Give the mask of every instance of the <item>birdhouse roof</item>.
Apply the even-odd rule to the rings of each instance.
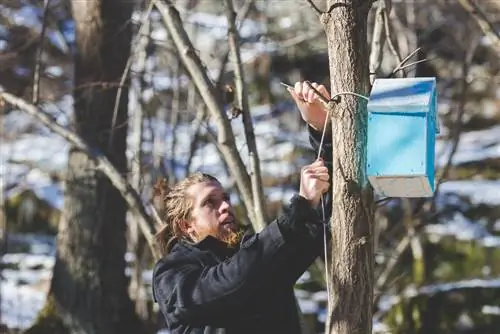
[[[373,85],[370,95],[368,105],[368,110],[376,112],[435,112],[436,79],[432,77],[421,77],[419,78],[386,78],[376,79]]]

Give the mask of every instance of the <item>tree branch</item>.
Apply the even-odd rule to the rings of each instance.
[[[492,23],[488,20],[486,16],[479,6],[471,0],[457,0],[460,4],[473,18],[479,25],[483,32],[491,42],[495,50],[500,54],[500,33],[496,31],[496,30]]]
[[[323,13],[313,1],[314,0],[306,0],[312,9],[316,12],[320,18]]]
[[[473,58],[480,43],[477,39],[466,53],[462,67],[462,78],[461,82],[459,103],[457,113],[453,127],[451,128],[452,138],[452,147],[445,166],[437,183],[435,191],[437,194],[443,181],[447,178],[452,166],[452,163],[460,142],[460,138],[463,131],[464,116],[466,111],[466,105],[469,93],[469,85],[468,78]],[[431,210],[434,210],[436,205],[434,200],[431,206]]]
[[[236,92],[236,102],[242,114],[245,136],[249,154],[251,169],[250,176],[252,188],[252,192],[254,203],[254,209],[256,221],[254,225],[260,232],[266,225],[267,218],[264,207],[264,197],[258,151],[257,149],[252,119],[249,106],[247,87],[244,77],[244,72],[239,44],[239,36],[236,24],[236,14],[232,0],[226,0],[226,11],[229,27],[229,46],[234,65],[235,84]]]
[[[128,204],[131,211],[137,219],[133,221],[137,223],[148,243],[154,256],[158,258],[160,256],[154,246],[153,232],[155,228],[153,220],[148,214],[138,194],[135,190],[124,178],[105,155],[88,145],[81,137],[58,124],[53,120],[51,116],[24,100],[9,93],[0,91],[0,99],[18,108],[36,119],[48,128],[65,139],[73,145],[87,154],[91,157],[96,160],[97,168],[104,173],[121,194]]]
[[[422,48],[418,47],[408,55],[402,60],[399,63],[394,69],[391,74],[392,75],[394,74],[402,68],[407,61],[421,50],[421,49]]]
[[[37,50],[35,67],[33,79],[33,83],[32,104],[37,105],[39,101],[40,89],[40,74],[42,62],[43,47],[45,36],[45,34],[49,9],[50,0],[44,0],[44,10],[43,14],[42,27],[40,35],[40,40],[39,45]]]
[[[371,46],[371,51],[369,60],[370,78],[370,82],[372,85],[376,77],[376,73],[381,66],[383,50],[384,45],[385,41],[384,28],[384,16],[385,2],[380,0],[375,15],[375,21],[373,31]]]
[[[222,156],[226,161],[240,191],[242,199],[250,216],[252,223],[257,221],[254,212],[254,202],[252,196],[250,178],[236,147],[234,137],[229,120],[224,110],[214,85],[211,81],[185,30],[178,11],[170,0],[159,1],[153,0],[173,41],[186,69],[197,88],[200,95],[203,99],[211,116],[214,120],[217,130],[220,147]]]
[[[401,56],[399,53],[392,40],[392,35],[391,37],[392,32],[390,28],[389,14],[390,14],[391,9],[392,5],[391,0],[379,0],[383,2],[384,2],[382,13],[383,17],[385,36],[386,41],[391,51],[396,58],[399,64],[400,63],[402,62]],[[403,76],[405,76],[404,72],[403,71]]]
[[[152,1],[150,3],[146,11],[140,22],[140,27],[135,39],[132,43],[132,45],[136,45],[133,52],[130,55],[128,59],[124,70],[121,77],[115,100],[111,129],[108,145],[111,149],[114,135],[114,131],[116,127],[116,120],[118,113],[119,106],[121,98],[122,91],[128,77],[128,74],[132,65],[132,61],[136,53],[141,51],[142,44],[138,41],[143,38],[144,33],[149,29],[149,24],[148,20],[153,7]]]

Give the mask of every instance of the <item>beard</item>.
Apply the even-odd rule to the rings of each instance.
[[[227,247],[232,249],[237,247],[239,244],[244,233],[243,229],[239,228],[236,230],[225,230],[218,233],[217,238],[219,240],[223,242],[227,245]]]

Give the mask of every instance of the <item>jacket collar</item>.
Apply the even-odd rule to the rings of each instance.
[[[219,240],[212,236],[208,236],[198,242],[194,243],[186,239],[179,240],[180,243],[186,247],[191,250],[196,249],[203,251],[207,251],[212,253],[219,258],[224,259],[228,257],[233,255],[237,248],[232,249],[228,247],[225,243]]]
[[[234,248],[230,248],[223,242],[214,237],[209,235],[200,241],[195,243],[188,240],[184,238],[178,240],[178,243],[191,250],[196,249],[203,251],[208,251],[212,253],[218,257],[224,259],[233,255],[239,250],[239,246]],[[250,237],[253,233],[251,226],[243,227],[244,231],[244,234],[240,242],[240,245],[245,240]]]

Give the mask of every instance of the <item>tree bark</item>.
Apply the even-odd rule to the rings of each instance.
[[[367,130],[366,100],[350,95],[342,95],[332,115],[333,157],[333,169],[332,182],[333,186],[332,239],[330,274],[330,309],[326,333],[372,333],[372,307],[374,272],[373,249],[373,202],[372,189],[367,181],[365,170]],[[332,94],[340,92],[353,92],[367,96],[370,90],[369,75],[369,55],[367,41],[367,17],[372,0],[328,0],[328,11],[320,16],[326,32],[329,51],[329,58]]]
[[[127,292],[128,281],[125,275],[126,227],[126,203],[118,191],[104,174],[98,170],[96,160],[73,146],[70,150],[66,180],[65,201],[59,229],[56,259],[51,288],[57,310],[71,333],[140,333],[139,321]],[[130,54],[131,40],[131,18],[133,3],[114,0],[73,0],[72,6],[76,27],[75,78],[74,105],[75,131],[95,150],[103,153],[122,174],[127,172],[126,150],[128,93],[128,79],[122,89],[118,108],[115,115],[114,106],[119,82]],[[102,86],[91,85],[97,82],[111,84]],[[116,127],[111,129],[114,118]]]

